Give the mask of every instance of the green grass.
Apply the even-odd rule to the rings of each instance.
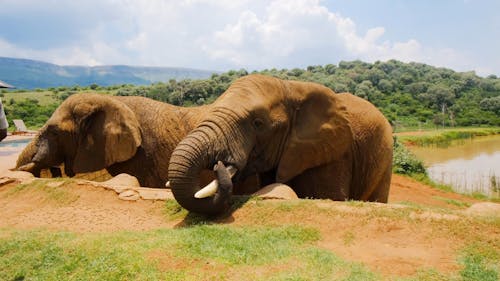
[[[226,226],[210,225],[183,229],[181,235],[185,237],[178,245],[184,250],[179,254],[195,257],[202,257],[206,258],[230,265],[260,265],[283,259],[289,257],[294,254],[297,249],[311,242],[319,240],[320,236],[317,230],[309,228],[305,228],[297,226],[289,226],[270,228],[249,227],[241,228],[231,228]]]
[[[235,200],[235,206],[246,204],[245,225],[232,224],[230,220],[210,219],[188,213],[172,200],[166,201],[164,211],[166,218],[191,222],[178,224],[176,228],[139,232],[83,233],[58,232],[43,230],[20,230],[0,229],[0,280],[312,280],[432,280],[497,280],[499,269],[495,262],[499,259],[498,241],[495,237],[487,238],[480,232],[470,231],[482,226],[493,228],[498,226],[499,219],[488,221],[477,221],[470,218],[457,221],[428,222],[412,215],[428,211],[428,207],[410,204],[404,208],[390,208],[365,202],[349,201],[344,204],[354,208],[351,212],[334,206],[327,208],[317,200],[271,202],[248,198]],[[368,225],[376,221],[399,223],[404,222],[412,225],[427,224],[438,232],[446,229],[446,235],[453,237],[469,237],[473,242],[456,253],[463,268],[455,272],[447,273],[439,272],[432,268],[418,268],[417,273],[407,277],[381,276],[360,263],[344,260],[333,252],[322,247],[322,236],[314,224],[297,224],[297,222],[311,219],[314,215],[343,217],[347,220],[355,218]],[[345,246],[355,245],[362,236],[353,229],[340,228],[339,238]],[[34,187],[20,184],[11,194],[18,194],[36,188],[48,193],[60,187],[48,187],[43,180],[34,182]],[[278,223],[272,220],[286,215],[295,217],[294,222]]]
[[[37,100],[39,105],[46,106],[54,103],[59,104],[63,101],[59,98],[64,92],[55,92],[48,90],[43,90],[39,91],[19,92],[15,91],[3,93],[2,102],[7,105],[11,99],[17,102],[29,99]],[[95,92],[105,94],[109,94],[114,95],[116,92],[116,90],[88,90],[84,90],[70,91],[71,92],[80,93]]]
[[[464,202],[457,200],[446,198],[438,196],[433,196],[434,199],[440,200],[445,202],[448,204],[463,208],[467,208],[470,207],[471,204],[466,202]]]
[[[462,280],[493,281],[499,280],[500,265],[498,262],[500,259],[500,253],[497,249],[486,243],[481,243],[477,242],[472,244],[464,250],[461,261],[463,268],[460,273]]]
[[[298,226],[262,227],[232,227],[221,225],[200,225],[179,229],[167,229],[145,232],[126,232],[95,234],[78,234],[62,232],[0,230],[0,280],[201,280],[222,280],[226,279],[241,280],[372,280],[379,278],[360,264],[344,261],[329,251],[318,248],[314,244],[320,237],[317,230]],[[230,277],[241,272],[241,278]],[[260,274],[256,274],[253,269],[259,269]]]
[[[495,135],[500,134],[500,128],[496,127],[488,128],[482,128],[474,127],[472,128],[448,129],[429,131],[424,134],[420,135],[402,135],[398,137],[403,143],[420,146],[434,146],[446,147],[451,145],[452,141],[457,140],[470,139],[475,137],[484,136]]]
[[[360,263],[347,261],[327,250],[314,245],[321,238],[317,230],[294,225],[275,227],[249,226],[243,227],[234,227],[223,225],[198,225],[191,227],[176,229],[165,229],[143,232],[124,232],[93,234],[80,234],[64,232],[53,232],[42,230],[28,231],[0,229],[0,280],[385,280],[385,278],[371,271]],[[413,276],[394,279],[399,280],[498,280],[499,267],[497,263],[499,256],[498,250],[486,244],[473,243],[463,250],[459,261],[463,268],[457,273],[445,274],[430,268],[421,268]],[[350,240],[355,239],[348,234],[345,239]]]
[[[55,94],[51,91],[34,91],[32,92],[7,92],[3,94],[4,96],[2,99],[3,103],[8,103],[12,99],[16,102],[22,101],[23,100],[32,99],[37,100],[39,104],[44,106],[47,105],[55,103],[60,103],[60,100],[58,100],[56,94]]]

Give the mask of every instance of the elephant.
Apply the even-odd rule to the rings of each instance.
[[[28,171],[39,177],[41,169],[47,169],[64,163],[64,172],[69,176],[81,173],[97,171],[106,168],[109,173],[114,176],[121,173],[127,173],[136,176],[142,186],[153,187],[165,187],[165,183],[168,179],[168,161],[173,150],[181,139],[194,127],[204,110],[204,106],[189,108],[178,107],[165,103],[142,97],[130,97],[112,96],[92,93],[73,94],[60,105],[34,138],[21,153],[17,160],[16,169]]]
[[[392,172],[392,150],[393,146],[392,129],[388,121],[374,105],[363,99],[348,93],[335,93],[330,89],[320,84],[287,80],[256,74],[252,74],[238,79],[209,107],[194,129],[182,139],[172,153],[168,170],[168,176],[173,194],[180,205],[192,212],[208,215],[216,215],[226,211],[230,205],[231,197],[237,190],[233,183],[255,173],[260,176],[262,184],[283,183],[290,186],[300,198],[320,198],[336,200],[354,200],[387,202]],[[200,171],[212,168],[217,179],[205,187],[201,186]]]

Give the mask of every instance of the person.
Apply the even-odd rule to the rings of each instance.
[[[2,141],[7,135],[8,124],[4,110],[1,98],[0,99],[0,141]]]

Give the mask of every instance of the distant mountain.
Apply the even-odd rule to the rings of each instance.
[[[99,66],[90,67],[84,66],[63,66],[35,60],[0,57],[0,80],[21,89],[47,88],[51,87],[79,85],[84,86],[90,85],[94,83],[103,86],[119,84],[128,84],[143,85],[161,81],[165,82],[171,79],[198,79],[209,78],[214,71],[184,68],[170,67],[146,67],[119,65]]]

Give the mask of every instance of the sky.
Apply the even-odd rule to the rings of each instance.
[[[126,65],[183,67],[222,71],[237,69],[258,70],[276,68],[304,68],[310,65],[337,64],[341,61],[359,60],[370,62],[394,59],[406,62],[419,62],[460,71],[473,71],[482,76],[493,74],[500,76],[500,1],[496,0],[258,0],[90,0],[81,1],[45,0],[0,0],[0,56],[34,59],[62,65]]]

